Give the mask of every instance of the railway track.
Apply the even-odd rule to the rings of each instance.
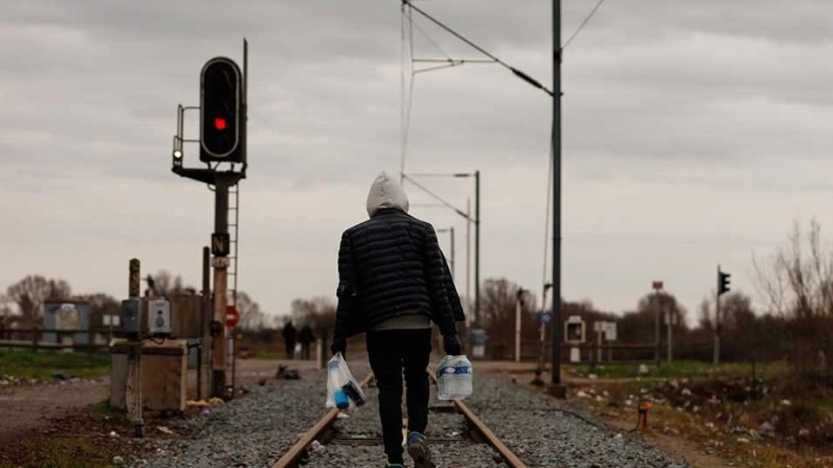
[[[274,464],[271,468],[296,468],[302,466],[328,466],[326,461],[319,454],[330,452],[338,452],[340,456],[350,460],[350,466],[369,466],[358,461],[363,457],[373,459],[374,466],[381,466],[383,458],[381,432],[379,421],[376,393],[369,387],[374,376],[370,373],[360,383],[369,402],[347,418],[340,418],[338,409],[331,409],[317,422]],[[528,468],[525,464],[499,439],[463,401],[441,401],[436,398],[436,379],[433,369],[429,369],[431,388],[431,399],[429,403],[429,428],[427,433],[437,467],[474,466],[472,457],[480,456],[482,460],[488,459],[488,466],[515,468]],[[403,420],[403,435],[407,435],[407,420]],[[362,422],[350,422],[354,417]]]

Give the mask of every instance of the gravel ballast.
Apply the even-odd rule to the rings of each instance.
[[[469,467],[485,467],[506,468],[506,464],[498,464],[495,460],[496,452],[489,446],[472,442],[466,438],[467,422],[462,414],[438,412],[430,411],[429,416],[429,425],[426,431],[427,438],[459,439],[454,442],[434,443],[431,447],[434,461],[439,468],[464,466]],[[353,446],[331,443],[312,452],[308,466],[326,468],[382,468],[386,461],[382,443],[370,445]],[[373,387],[364,390],[367,404],[355,411],[350,417],[339,419],[335,425],[336,438],[352,437],[382,438],[381,427],[378,410],[378,390]],[[442,406],[445,402],[439,402],[436,397],[436,388],[431,386],[431,405]],[[414,465],[405,453],[406,466]],[[403,393],[403,417],[407,417],[404,400]]]
[[[209,415],[198,415],[167,427],[178,433],[196,433],[192,438],[176,440],[153,439],[154,428],[146,427],[146,433],[157,453],[132,461],[131,466],[228,468],[233,467],[270,468],[297,439],[325,413],[326,373],[308,371],[301,374],[301,380],[271,382],[262,387],[254,387],[249,395],[213,408]],[[559,402],[500,376],[483,375],[475,373],[475,394],[465,401],[492,431],[531,468],[634,468],[638,467],[691,468],[685,464],[675,462],[640,438],[613,432],[559,409]],[[462,415],[432,411],[429,416],[428,438],[458,439],[456,442],[432,443],[432,453],[439,468],[463,467],[504,468],[491,447],[466,439],[467,423]],[[313,448],[306,466],[325,468],[382,468],[385,460],[383,448],[378,441],[356,446],[346,445],[346,441]],[[381,439],[377,388],[365,388],[367,404],[335,422],[335,437],[342,438]],[[360,380],[370,371],[368,366],[351,362],[351,371]],[[437,400],[432,386],[431,406],[449,404]],[[406,467],[414,463],[406,456]]]
[[[210,409],[210,414],[189,418],[178,424],[169,426],[173,431],[198,430],[194,438],[182,440],[150,440],[151,444],[157,448],[155,454],[133,462],[131,466],[159,468],[179,467],[222,468],[240,467],[255,468],[269,468],[298,440],[299,436],[307,430],[325,414],[326,376],[324,372],[309,372],[301,372],[301,380],[272,381],[265,386],[252,388],[252,393]],[[369,372],[369,366],[351,365],[351,370],[356,378],[361,379]],[[144,432],[152,436],[155,432],[148,426]]]
[[[527,389],[524,384],[516,384],[504,377],[475,374],[475,392],[466,402],[469,406],[506,446],[531,468],[567,467],[572,468],[691,468],[686,464],[675,462],[640,438],[614,432],[593,424],[579,415],[560,411],[555,401],[547,396]]]

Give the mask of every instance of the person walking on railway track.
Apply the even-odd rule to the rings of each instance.
[[[408,214],[409,202],[406,194],[398,182],[382,171],[372,184],[367,199],[367,212],[370,219],[349,228],[342,235],[338,255],[338,303],[331,352],[345,354],[347,338],[365,332],[368,357],[379,392],[379,410],[388,467],[405,467],[402,445],[402,412],[403,374],[407,390],[406,400],[408,423],[407,451],[414,460],[416,468],[434,468],[425,432],[428,422],[429,384],[427,371],[432,347],[432,323],[437,325],[442,335],[445,354],[460,355],[462,351],[455,321],[464,321],[456,290],[449,294],[454,287],[433,226]]]
[[[292,324],[291,320],[287,322],[282,331],[282,335],[285,343],[287,359],[294,359],[294,353],[296,344],[297,332],[296,328]]]
[[[309,324],[305,324],[302,328],[299,333],[298,340],[302,347],[301,356],[301,360],[308,360],[311,358],[310,345],[316,341],[315,336]]]

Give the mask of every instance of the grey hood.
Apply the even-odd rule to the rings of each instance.
[[[372,184],[367,197],[367,211],[369,216],[373,217],[378,210],[385,208],[392,208],[400,210],[407,213],[409,209],[409,201],[405,192],[399,182],[389,176],[386,172],[382,171],[376,178]]]

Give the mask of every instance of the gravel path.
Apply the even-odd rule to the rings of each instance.
[[[520,458],[531,468],[615,468],[659,467],[666,468],[691,468],[687,465],[671,460],[663,453],[649,445],[640,438],[608,431],[570,413],[559,411],[559,404],[545,395],[526,389],[524,384],[514,384],[507,378],[475,374],[475,393],[466,403],[499,438]]]

